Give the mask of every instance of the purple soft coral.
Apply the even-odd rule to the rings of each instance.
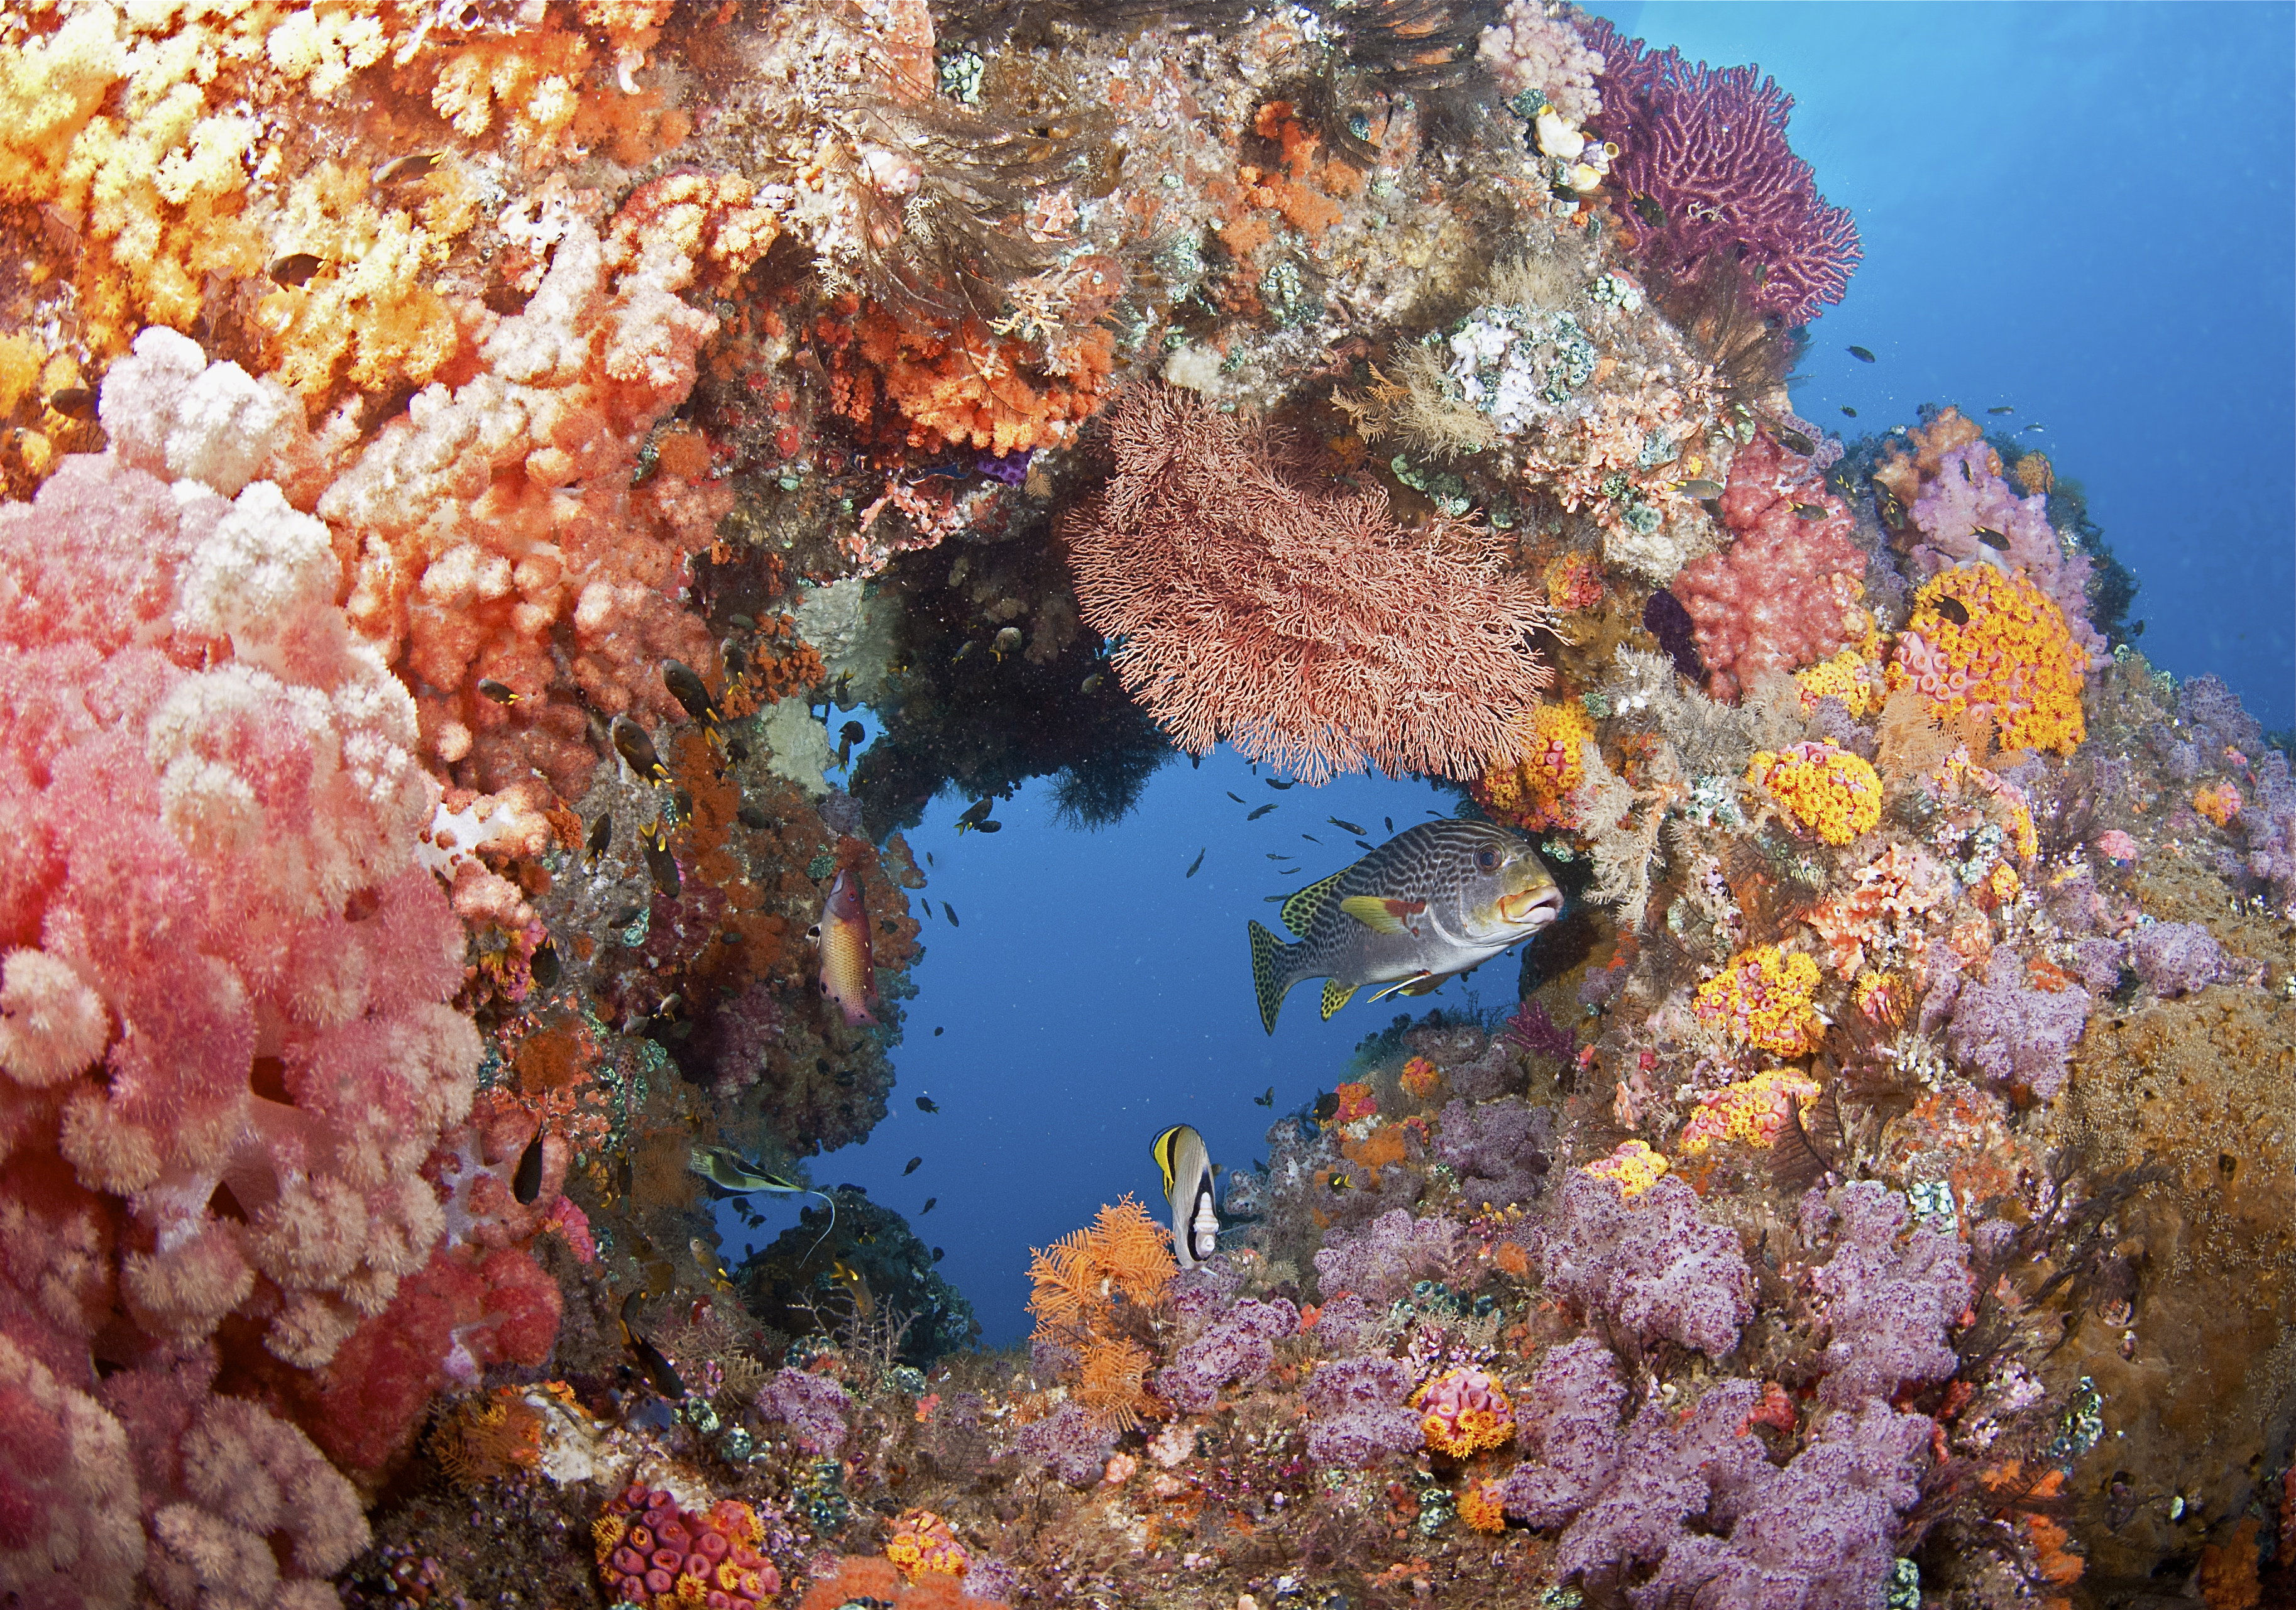
[[[2025,1086],[2040,1099],[2053,1099],[2063,1087],[2072,1048],[2081,1037],[2093,1002],[2083,990],[2040,991],[2025,986],[2023,963],[2013,948],[2005,945],[1994,951],[1984,982],[1963,986],[1955,1001],[1946,1047],[1950,1054],[1998,1083]]]
[[[1593,1314],[1603,1313],[1649,1343],[1664,1336],[1718,1358],[1734,1349],[1740,1328],[1751,1318],[1750,1273],[1734,1230],[1701,1220],[1695,1192],[1676,1177],[1663,1178],[1629,1201],[1615,1181],[1574,1172],[1562,1188],[1557,1217],[1538,1238],[1539,1269],[1548,1289]]]
[[[1414,1221],[1408,1212],[1399,1207],[1382,1215],[1359,1232],[1333,1234],[1331,1245],[1314,1254],[1319,1288],[1328,1296],[1353,1291],[1375,1303],[1390,1303],[1406,1294],[1417,1279],[1447,1276],[1456,1255],[1457,1225],[1439,1215]]]
[[[1604,57],[1603,108],[1590,126],[1622,148],[1610,176],[1620,192],[1647,194],[1665,211],[1649,255],[1661,268],[1689,277],[1709,259],[1733,263],[1742,255],[1754,273],[1751,298],[1757,308],[1799,325],[1841,299],[1862,251],[1851,216],[1817,194],[1811,168],[1791,151],[1784,131],[1792,100],[1753,66],[1716,69],[1688,66],[1677,49],[1650,54],[1643,40],[1624,38],[1604,20],[1585,26],[1589,45]]]
[[[2142,927],[2128,942],[2128,962],[2145,985],[2163,998],[2185,995],[2228,977],[2234,970],[2225,951],[2207,928],[2194,923],[2157,922]]]
[[[1533,1108],[1519,1099],[1508,1099],[1477,1106],[1456,1099],[1444,1107],[1436,1149],[1439,1159],[1457,1175],[1463,1201],[1472,1210],[1529,1202],[1539,1193],[1551,1165],[1552,1111],[1546,1107]]]
[[[1920,1226],[1900,1248],[1896,1238],[1909,1217],[1903,1199],[1874,1181],[1862,1181],[1824,1193],[1810,1191],[1800,1206],[1800,1228],[1805,1241],[1816,1243],[1831,1235],[1833,1254],[1812,1276],[1831,1330],[1818,1394],[1824,1403],[1846,1408],[1871,1397],[1890,1397],[1905,1385],[1928,1385],[1945,1379],[1958,1368],[1958,1358],[1945,1341],[1948,1327],[1965,1311],[1971,1295],[1966,1248],[1954,1238]]]
[[[1308,1418],[1307,1447],[1309,1458],[1316,1463],[1361,1468],[1374,1463],[1382,1453],[1412,1451],[1422,1444],[1418,1417],[1406,1402],[1413,1387],[1413,1372],[1403,1362],[1381,1356],[1335,1361],[1322,1365],[1310,1376],[1302,1394]]]
[[[756,1394],[757,1411],[766,1418],[783,1421],[805,1448],[833,1456],[840,1451],[848,1434],[847,1417],[852,1407],[851,1399],[837,1383],[823,1376],[785,1367],[768,1377]]]
[[[1170,1365],[1157,1373],[1152,1386],[1158,1397],[1185,1412],[1208,1412],[1217,1407],[1220,1388],[1231,1383],[1248,1385],[1263,1378],[1274,1363],[1274,1342],[1299,1332],[1300,1314],[1295,1304],[1281,1297],[1267,1302],[1245,1300],[1213,1321],[1202,1335],[1178,1348]]]

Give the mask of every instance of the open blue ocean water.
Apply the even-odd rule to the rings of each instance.
[[[2002,407],[2086,494],[2091,516],[2142,586],[2129,612],[2151,663],[2181,676],[2220,675],[2270,731],[2296,725],[2296,9],[2287,4],[1595,5],[1623,31],[1719,66],[1756,61],[1794,97],[1790,137],[1830,200],[1854,211],[1866,253],[1843,302],[1816,323],[1792,391],[1801,417],[1849,433],[1915,422],[1920,403]],[[1096,834],[1062,828],[1043,782],[999,806],[995,837],[955,832],[965,799],[942,798],[909,838],[931,902],[890,1116],[864,1143],[810,1161],[816,1184],[855,1183],[913,1221],[997,1346],[1025,1337],[1028,1257],[1128,1191],[1161,1210],[1151,1138],[1173,1122],[1194,1124],[1224,1169],[1264,1156],[1267,1124],[1333,1085],[1357,1042],[1389,1025],[1399,1003],[1350,1007],[1319,1023],[1311,990],[1295,992],[1273,1037],[1263,1033],[1251,991],[1244,923],[1267,917],[1265,899],[1334,870],[1362,853],[1333,817],[1385,834],[1450,810],[1447,796],[1375,775],[1277,791],[1226,749],[1159,772],[1131,816]],[[1512,1009],[1519,952],[1410,1007]],[[796,1213],[764,1201],[765,1229],[725,1222],[729,1254],[766,1244]]]

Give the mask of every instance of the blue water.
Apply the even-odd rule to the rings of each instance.
[[[1791,137],[1830,200],[1854,210],[1866,252],[1843,304],[1819,320],[1794,385],[1798,412],[1829,429],[1883,430],[1930,400],[1975,413],[2001,404],[2088,497],[2090,514],[2143,585],[2133,608],[2147,657],[2179,675],[2221,674],[2269,729],[2296,727],[2296,219],[2295,10],[2284,5],[1791,6],[1596,4],[1620,29],[1720,65],[1757,61],[1795,97]],[[1361,854],[1325,817],[1400,829],[1447,805],[1424,784],[1359,778],[1277,793],[1225,750],[1193,771],[1183,759],[1157,775],[1134,816],[1097,835],[1056,826],[1044,784],[1000,807],[1001,835],[955,835],[962,799],[939,802],[909,839],[920,864],[932,852],[931,903],[890,1116],[865,1144],[813,1160],[816,1182],[854,1181],[899,1212],[938,1204],[915,1227],[976,1308],[991,1345],[1025,1337],[1028,1250],[1067,1233],[1128,1189],[1162,1210],[1149,1140],[1167,1124],[1194,1123],[1222,1165],[1261,1157],[1267,1123],[1343,1077],[1346,1053],[1398,1009],[1354,1005],[1320,1024],[1312,989],[1296,991],[1272,1040],[1252,1003],[1244,922],[1269,919],[1263,897],[1325,875]],[[1516,955],[1413,1005],[1513,1007]],[[762,1244],[795,1215],[783,1208],[761,1232],[727,1224],[729,1251]],[[1301,851],[1299,877],[1280,877],[1267,851]],[[1248,824],[1246,810],[1272,800],[1282,808]]]

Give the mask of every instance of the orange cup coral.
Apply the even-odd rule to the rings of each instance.
[[[1717,1091],[1700,1103],[1680,1136],[1680,1150],[1692,1156],[1703,1155],[1718,1139],[1758,1147],[1773,1145],[1789,1124],[1790,1104],[1798,1104],[1805,1113],[1821,1092],[1816,1081],[1787,1070],[1769,1070]]]
[[[965,1573],[971,1561],[967,1551],[955,1538],[949,1523],[931,1511],[912,1508],[898,1516],[885,1550],[886,1557],[913,1582],[929,1573],[960,1577]]]
[[[1844,846],[1874,829],[1879,821],[1882,798],[1882,784],[1874,767],[1863,759],[1826,741],[1808,741],[1792,746],[1781,752],[1761,751],[1752,756],[1745,780],[1763,786],[1789,808],[1797,820],[1831,845]]]
[[[1935,716],[1952,716],[1972,710],[1991,716],[2003,748],[2046,748],[2070,755],[2086,735],[2080,699],[2088,659],[2058,605],[2020,572],[2013,575],[1980,562],[1942,572],[1916,592],[1913,616],[1898,638],[1887,674],[1890,688],[1920,691]]]
[[[1582,1173],[1617,1180],[1624,1197],[1630,1198],[1640,1194],[1669,1171],[1667,1160],[1639,1139],[1623,1141],[1611,1155],[1584,1166]]]
[[[1718,976],[1699,986],[1693,1006],[1700,1018],[1734,1039],[1784,1058],[1803,1055],[1815,1047],[1824,1029],[1811,1002],[1821,978],[1816,962],[1806,954],[1785,952],[1774,944],[1738,954]]]
[[[1421,1427],[1427,1448],[1450,1458],[1464,1459],[1485,1449],[1497,1447],[1513,1434],[1514,1418],[1507,1395],[1486,1372],[1474,1369],[1454,1369],[1422,1385],[1411,1399],[1412,1407],[1421,1411]]]

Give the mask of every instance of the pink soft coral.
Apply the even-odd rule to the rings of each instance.
[[[1858,606],[1866,556],[1848,540],[1855,523],[1840,499],[1816,478],[1809,459],[1789,454],[1764,432],[1737,453],[1721,503],[1723,523],[1737,538],[1731,548],[1685,565],[1671,587],[1693,622],[1700,653],[1710,674],[1710,690],[1718,699],[1734,700],[1758,674],[1788,673],[1833,655],[1871,630],[1871,619]]]

